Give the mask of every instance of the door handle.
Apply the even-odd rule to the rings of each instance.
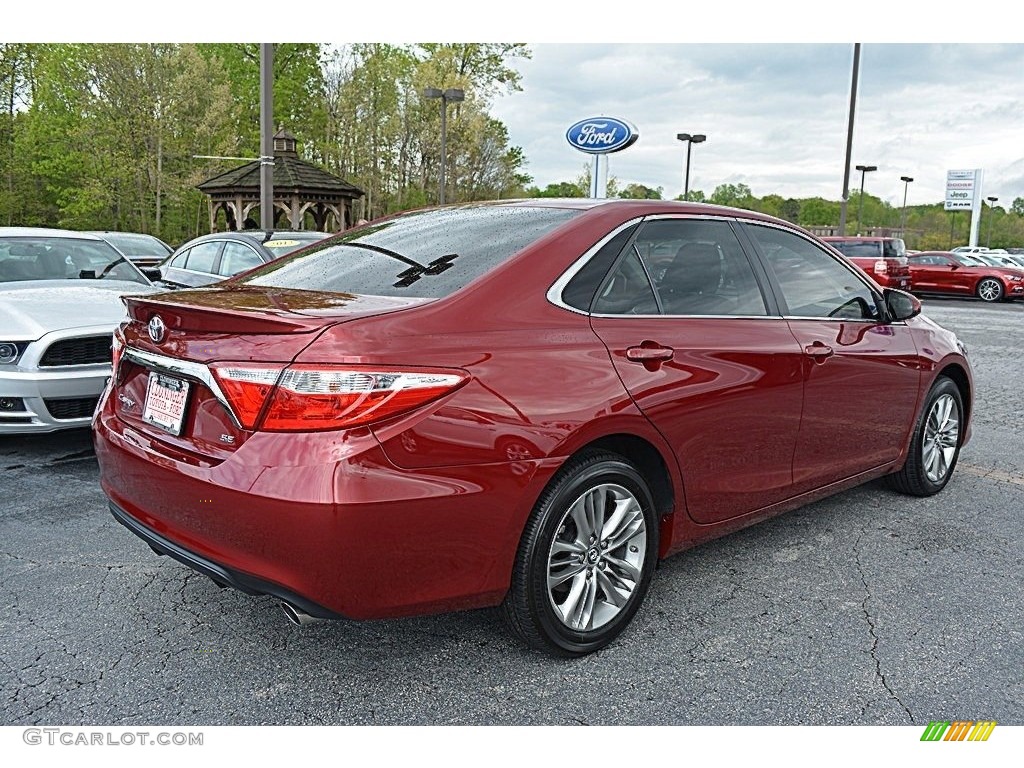
[[[654,344],[647,346],[633,346],[626,349],[626,358],[631,361],[643,363],[654,362],[662,362],[671,360],[674,356],[674,349]]]
[[[804,351],[809,356],[817,362],[822,362],[826,359],[834,354],[833,348],[820,341],[815,340],[812,344],[805,346]]]

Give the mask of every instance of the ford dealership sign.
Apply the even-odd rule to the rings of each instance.
[[[567,140],[575,149],[592,154],[605,154],[620,151],[632,145],[640,137],[637,128],[626,121],[607,117],[583,119],[571,126],[566,133]]]

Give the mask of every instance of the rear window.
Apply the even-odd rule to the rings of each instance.
[[[848,257],[875,258],[879,258],[881,251],[879,242],[853,242],[831,241],[828,243]]]
[[[171,253],[170,249],[157,238],[141,234],[119,233],[97,233],[117,248],[128,257],[164,257]]]
[[[880,257],[889,258],[897,258],[906,257],[906,249],[903,239],[891,238],[880,241],[827,241],[832,246],[848,257],[871,258],[876,259]]]
[[[263,268],[238,279],[239,283],[283,288],[389,296],[439,298],[449,295],[500,264],[525,247],[579,214],[578,210],[493,205],[416,212],[334,237],[321,244],[274,261]]]

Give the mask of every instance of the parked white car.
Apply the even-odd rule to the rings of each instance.
[[[93,234],[41,228],[0,227],[0,435],[16,433],[39,433],[89,425],[93,411],[111,370],[111,347],[113,330],[128,317],[121,296],[158,292],[148,279],[111,245]]]

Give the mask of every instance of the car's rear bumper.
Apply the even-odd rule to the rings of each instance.
[[[371,432],[290,434],[255,433],[227,460],[218,462],[185,453],[118,420],[107,402],[98,409],[94,432],[103,489],[130,529],[152,544],[152,536],[160,537],[158,548],[222,582],[283,598],[310,614],[368,619],[480,607],[499,603],[507,590],[516,547],[535,497],[556,468],[557,462],[541,461],[405,470],[390,463]]]
[[[896,289],[909,292],[911,289],[911,280],[910,276],[901,276],[879,275],[871,272],[871,274],[875,281],[882,287]]]
[[[208,576],[220,585],[233,587],[249,594],[267,594],[278,598],[300,609],[308,615],[320,618],[345,618],[280,585],[222,565],[199,555],[167,539],[146,526],[121,509],[111,501],[108,506],[115,519],[147,543],[157,554],[169,556],[195,570]]]

